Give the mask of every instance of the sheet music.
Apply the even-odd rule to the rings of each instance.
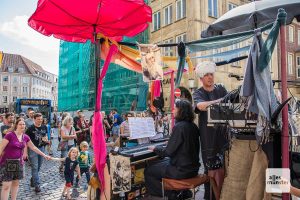
[[[128,119],[130,135],[130,139],[136,139],[141,138],[152,137],[156,135],[155,129],[154,122],[153,118],[149,117],[129,117]]]

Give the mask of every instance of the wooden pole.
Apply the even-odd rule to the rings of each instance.
[[[281,60],[281,86],[282,102],[284,102],[287,98],[287,76],[286,55],[286,31],[285,24],[282,24],[280,28],[280,40]],[[285,105],[282,111],[282,135],[281,133],[282,139],[282,168],[289,168],[289,147],[288,118],[288,109],[287,105]],[[283,200],[289,200],[289,194],[285,193],[281,196]]]

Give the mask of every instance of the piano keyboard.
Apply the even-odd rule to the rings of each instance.
[[[159,142],[161,143],[156,143],[146,144],[140,145],[136,147],[124,148],[119,152],[120,154],[121,155],[129,157],[135,157],[144,155],[153,153],[153,151],[149,150],[148,147],[153,146],[166,146],[166,143],[164,142]]]

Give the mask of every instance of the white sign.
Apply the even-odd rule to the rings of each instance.
[[[152,137],[156,135],[155,129],[154,122],[153,118],[149,117],[129,117],[128,119],[130,135],[130,139],[136,139],[143,138]]]
[[[290,169],[286,168],[270,168],[266,169],[266,192],[269,193],[289,193],[290,191]]]

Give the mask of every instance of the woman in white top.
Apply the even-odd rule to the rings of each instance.
[[[67,157],[67,154],[70,148],[74,147],[74,139],[77,139],[75,130],[73,126],[73,118],[70,116],[66,116],[62,122],[62,126],[60,130],[60,133],[62,141],[68,141],[68,147],[66,150],[62,150],[61,153],[61,158],[63,158]],[[59,166],[60,171],[64,170],[63,169],[63,163],[62,161],[60,168]]]

